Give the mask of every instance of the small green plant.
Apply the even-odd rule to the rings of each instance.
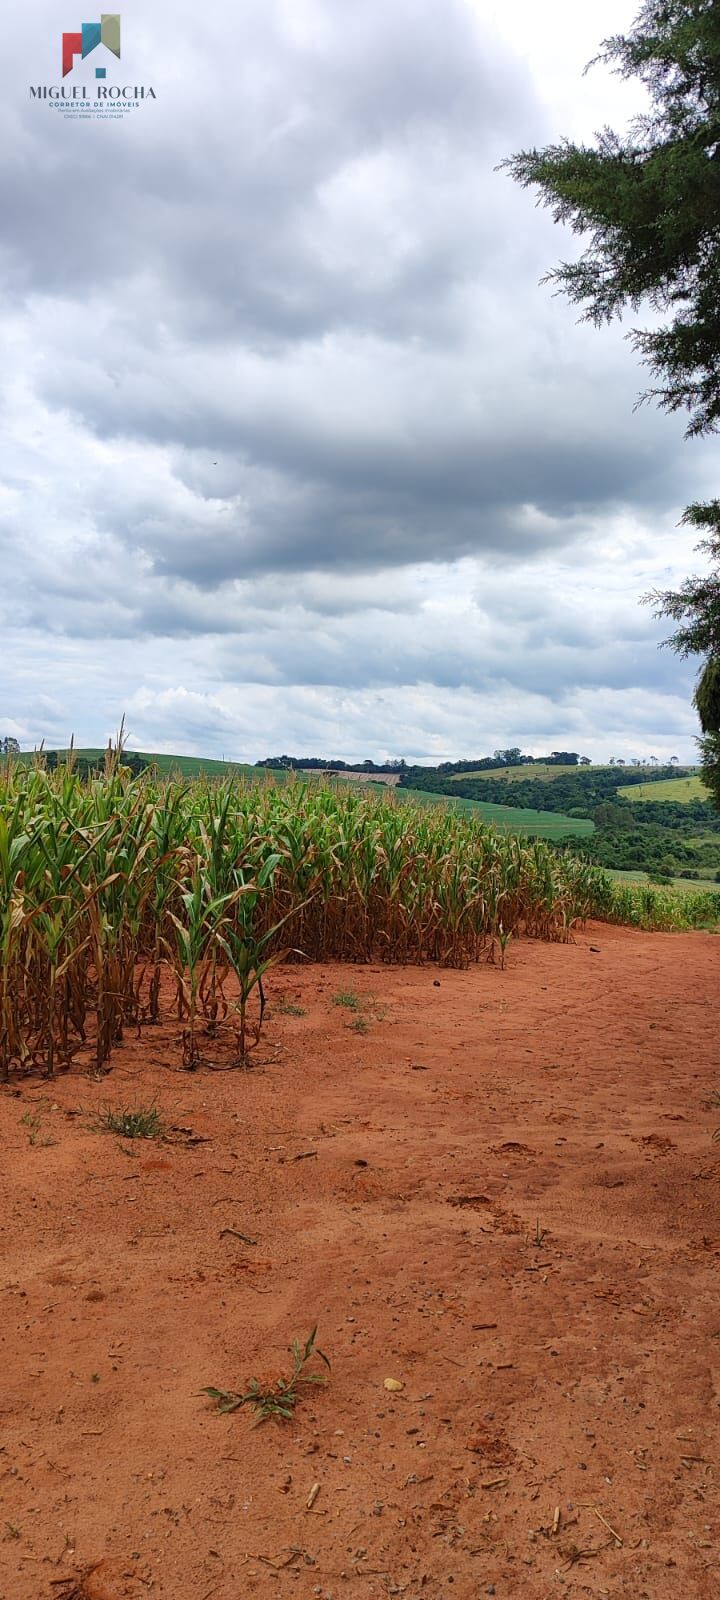
[[[360,997],[355,993],[351,991],[340,991],[332,997],[332,1004],[358,1013],[361,1010],[362,1004]]]
[[[296,1017],[304,1017],[307,1013],[305,1009],[296,1005],[288,1003],[276,1003],[274,1008],[279,1014]]]
[[[20,1118],[21,1125],[28,1130],[28,1142],[30,1146],[41,1148],[48,1148],[54,1146],[57,1141],[47,1134],[43,1134],[43,1119],[49,1103],[44,1100],[39,1102],[37,1115],[29,1111]]]
[[[370,1030],[370,1020],[379,1021],[384,1020],[387,1014],[387,1008],[376,1004],[371,996],[363,998],[352,991],[339,991],[332,999],[332,1004],[349,1010],[355,1014],[354,1020],[345,1024],[350,1030],[359,1034],[367,1034]]]
[[[153,1139],[162,1137],[165,1129],[160,1112],[156,1106],[130,1108],[107,1108],[99,1117],[99,1126],[101,1130],[126,1139]]]
[[[209,1386],[200,1391],[215,1401],[220,1412],[228,1414],[245,1405],[252,1405],[260,1422],[276,1417],[280,1420],[291,1420],[304,1387],[311,1385],[323,1385],[328,1381],[324,1373],[310,1373],[305,1370],[313,1356],[320,1358],[330,1371],[330,1363],[327,1357],[316,1345],[317,1325],[302,1348],[297,1338],[292,1345],[293,1369],[290,1375],[261,1379],[251,1378],[247,1391],[243,1393],[228,1391]]]

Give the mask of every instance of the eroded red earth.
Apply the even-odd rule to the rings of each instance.
[[[570,946],[514,943],[505,972],[485,964],[469,972],[341,966],[279,968],[270,982],[270,1016],[253,1071],[183,1073],[177,1023],[127,1040],[100,1082],[79,1063],[53,1085],[27,1078],[0,1094],[3,1265],[0,1269],[0,1594],[4,1600],[240,1600],[240,1596],[460,1600],[622,1595],[638,1600],[715,1600],[720,1591],[720,1150],[711,1137],[720,1120],[717,1015],[719,939],[707,934],[653,935],[592,925]],[[221,1417],[199,1392],[208,1383],[229,1389],[285,1367],[292,1337],[305,1338],[315,1323],[333,1369],[327,1387],[307,1392],[292,1424],[255,1424],[248,1409]],[[99,1111],[154,1102],[176,1130],[169,1143],[128,1143],[95,1129]],[[356,997],[359,1010],[332,1003],[340,993]]]

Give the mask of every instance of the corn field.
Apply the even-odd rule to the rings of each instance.
[[[590,914],[610,914],[610,881],[580,860],[555,853],[546,843],[505,836],[462,815],[398,805],[390,798],[318,786],[166,781],[122,769],[119,750],[103,776],[83,783],[69,764],[52,773],[9,764],[0,779],[0,1081],[17,1071],[41,1070],[50,1078],[83,1051],[101,1071],[129,1025],[137,1029],[172,1015],[182,1024],[182,1063],[192,1069],[200,1060],[199,1034],[230,1030],[238,1064],[244,1061],[262,1026],[267,971],[281,959],[436,962],[461,968],[484,957],[502,962],[513,935],[567,940],[574,923]]]

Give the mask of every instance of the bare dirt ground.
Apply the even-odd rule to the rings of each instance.
[[[506,971],[284,966],[271,977],[270,1017],[254,1071],[181,1073],[177,1024],[128,1039],[101,1083],[77,1070],[50,1085],[29,1078],[0,1093],[3,1264],[0,1270],[0,1594],[3,1600],[216,1600],[408,1596],[410,1600],[545,1600],[558,1595],[707,1600],[720,1594],[718,1475],[720,1468],[720,1152],[711,1135],[719,1120],[718,939],[708,934],[653,935],[592,925],[570,946],[513,944]],[[315,1323],[333,1368],[328,1386],[307,1392],[292,1424],[256,1423],[247,1409],[222,1417],[198,1391],[284,1370],[292,1337],[305,1338]],[[177,1130],[169,1143],[125,1144],[92,1126],[98,1110],[153,1101]],[[340,991],[360,997],[360,1011],[332,1003]]]

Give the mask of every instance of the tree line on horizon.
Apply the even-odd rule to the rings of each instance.
[[[255,763],[256,768],[299,771],[356,772],[400,775],[401,782],[418,773],[447,775],[489,771],[516,767],[551,766],[588,768],[595,765],[602,770],[606,766],[646,771],[649,767],[656,776],[663,768],[663,763],[654,754],[647,757],[610,757],[607,763],[594,763],[590,757],[574,751],[554,751],[546,755],[536,756],[523,752],[519,746],[496,750],[492,756],[467,757],[435,764],[408,763],[405,758],[391,758],[380,763],[370,759],[353,761],[315,756],[291,756],[287,754],[259,759]],[[681,766],[677,756],[671,756],[666,764],[668,776],[675,777],[691,769]]]

